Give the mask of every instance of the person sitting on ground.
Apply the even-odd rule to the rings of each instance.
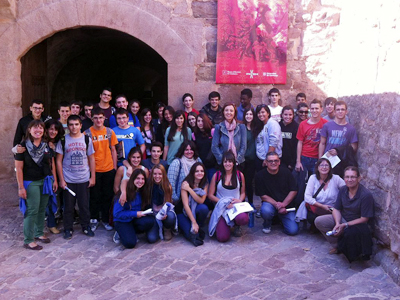
[[[368,226],[368,222],[374,215],[374,199],[370,191],[360,183],[361,179],[360,173],[357,167],[350,166],[345,169],[344,176],[344,180],[346,185],[340,188],[332,214],[317,217],[315,221],[316,226],[326,238],[333,248],[329,252],[330,254],[343,253],[347,258],[351,262],[358,259],[368,260],[372,252],[372,240],[370,230]],[[326,236],[327,231],[333,231],[333,235]]]
[[[215,232],[217,240],[220,242],[225,242],[229,240],[231,233],[231,227],[234,227],[233,236],[238,237],[242,235],[240,226],[248,224],[249,218],[248,213],[242,213],[236,216],[234,220],[230,220],[227,214],[227,210],[233,208],[235,203],[239,203],[245,201],[245,184],[243,175],[237,168],[234,154],[230,151],[225,152],[223,158],[223,167],[222,171],[217,171],[214,175],[210,183],[208,197],[212,202],[216,203],[215,208],[210,219],[209,228],[209,235],[212,236]]]
[[[280,160],[278,154],[275,152],[269,152],[266,156],[266,163],[267,167],[258,172],[255,177],[256,195],[260,197],[262,202],[261,211],[261,215],[264,220],[263,229],[262,231],[267,234],[271,232],[272,218],[277,215],[283,224],[284,232],[289,235],[296,235],[299,230],[298,224],[295,221],[295,211],[287,211],[288,208],[294,208],[294,204],[293,201],[297,193],[297,188],[295,180],[290,171],[284,167],[280,167]]]
[[[148,194],[151,199],[153,214],[156,216],[166,203],[169,203],[170,210],[166,211],[164,218],[161,220],[156,219],[160,229],[160,238],[167,241],[172,239],[172,230],[177,232],[177,218],[173,208],[172,201],[172,187],[168,179],[167,174],[165,168],[160,164],[156,164],[152,169],[150,173],[149,179],[148,190]]]
[[[193,243],[194,246],[199,246],[204,244],[205,233],[201,228],[204,224],[209,211],[208,207],[204,203],[207,196],[208,184],[204,165],[200,162],[196,162],[190,169],[189,173],[184,180],[181,186],[182,204],[183,208],[177,208],[178,216],[178,224],[186,239]]]
[[[317,161],[315,168],[315,174],[311,175],[308,182],[305,193],[304,200],[300,206],[296,214],[296,221],[300,221],[306,219],[311,225],[310,231],[315,233],[316,229],[314,222],[317,216],[331,214],[340,188],[346,184],[341,177],[332,173],[332,168],[329,160],[322,158]]]
[[[114,225],[120,239],[121,244],[126,248],[134,248],[137,243],[137,233],[146,233],[146,238],[149,243],[154,243],[159,239],[158,227],[155,218],[152,214],[146,214],[143,212],[152,207],[151,206],[151,200],[147,193],[146,184],[146,175],[144,171],[140,169],[136,169],[131,176],[126,187],[126,197],[127,201],[115,200],[113,209]]]

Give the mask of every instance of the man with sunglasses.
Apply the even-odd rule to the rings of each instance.
[[[276,152],[268,152],[265,160],[267,167],[258,172],[255,177],[255,193],[262,199],[261,215],[264,220],[262,231],[266,234],[271,233],[272,218],[277,215],[283,224],[284,232],[289,235],[296,235],[299,230],[298,224],[295,222],[294,199],[297,193],[297,188],[295,180],[290,171],[284,167],[280,167],[280,158]],[[287,210],[293,207],[293,211],[289,211]]]

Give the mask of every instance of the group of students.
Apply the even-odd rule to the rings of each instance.
[[[72,238],[77,203],[80,224],[85,235],[92,236],[101,222],[106,230],[116,230],[112,240],[132,249],[137,243],[137,233],[146,233],[148,242],[153,243],[160,239],[169,240],[180,230],[186,238],[196,246],[203,245],[206,233],[203,229],[210,211],[208,234],[221,242],[228,241],[231,235],[241,236],[241,226],[249,224],[249,213],[241,213],[231,220],[227,213],[236,204],[247,200],[253,206],[254,178],[256,183],[255,193],[262,198],[262,206],[256,215],[264,218],[263,233],[269,233],[274,216],[278,216],[284,226],[284,232],[291,235],[297,234],[299,221],[308,220],[313,228],[317,216],[331,213],[340,189],[345,184],[340,177],[347,166],[354,165],[358,142],[356,131],[348,121],[346,103],[329,97],[325,102],[326,116],[322,119],[323,106],[321,100],[312,100],[308,106],[304,92],[296,96],[297,110],[289,105],[282,107],[280,91],[274,87],[268,94],[269,104],[251,105],[252,91],[246,88],[241,92],[240,105],[230,102],[220,105],[221,98],[219,92],[210,92],[208,103],[199,111],[195,111],[193,95],[187,93],[182,96],[183,110],[178,110],[157,102],[155,119],[150,108],[141,109],[138,99],[129,103],[124,95],[115,96],[115,108],[110,105],[112,93],[110,88],[104,88],[100,95],[100,102],[95,105],[76,102],[59,104],[60,120],[50,119],[43,122],[43,102],[34,99],[30,107],[31,113],[19,121],[14,140],[15,161],[21,206],[24,214],[24,247],[35,250],[43,249],[37,242],[49,243],[50,239],[43,233],[46,210],[49,230],[57,234],[55,214],[61,208],[63,215],[64,239]],[[328,158],[321,158],[323,154],[342,159],[333,169]],[[369,214],[363,223],[373,216]]]

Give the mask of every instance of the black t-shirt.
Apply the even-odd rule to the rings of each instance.
[[[196,134],[195,132],[195,144],[196,144],[199,155],[206,168],[214,168],[215,166],[216,161],[214,160],[206,159],[210,157],[211,148],[212,142],[212,137],[210,133],[210,135],[205,137],[201,134]],[[212,152],[211,155],[213,156]]]
[[[282,133],[282,142],[283,140],[282,153],[281,162],[288,166],[290,165],[293,169],[295,167],[296,161],[297,149],[297,145],[298,141],[296,137],[299,125],[297,122],[293,121],[289,124],[288,125],[284,125],[282,119],[279,124],[280,124],[281,129]]]
[[[286,167],[280,166],[278,173],[274,175],[270,174],[266,168],[263,169],[256,174],[255,179],[255,192],[257,196],[261,196],[266,195],[272,198],[278,202],[283,202],[284,200],[291,191],[298,191],[297,186],[294,178],[291,173]],[[295,204],[293,200],[286,208],[294,207]]]
[[[360,184],[356,194],[353,199],[349,199],[349,191],[346,185],[339,189],[339,191],[336,202],[334,206],[337,210],[341,211],[342,217],[348,222],[357,219],[361,217],[372,218],[374,215],[374,200],[372,195],[369,190]]]
[[[36,164],[29,154],[27,150],[23,153],[19,153],[15,155],[15,160],[24,162],[23,171],[23,181],[37,181],[43,179],[48,175],[52,175],[51,170],[51,153],[49,147],[47,146],[42,162],[42,166],[41,167]],[[22,147],[26,147],[25,140],[21,144]]]

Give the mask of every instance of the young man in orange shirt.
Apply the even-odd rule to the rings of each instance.
[[[101,108],[97,107],[92,110],[93,126],[84,132],[90,136],[93,142],[96,171],[96,184],[91,188],[90,197],[90,210],[91,218],[90,222],[92,231],[96,230],[99,224],[100,217],[103,224],[106,230],[112,230],[112,226],[109,225],[109,211],[113,196],[114,196],[113,189],[114,179],[117,167],[117,154],[115,146],[118,142],[116,135],[110,128],[104,126],[105,116],[104,112]]]

